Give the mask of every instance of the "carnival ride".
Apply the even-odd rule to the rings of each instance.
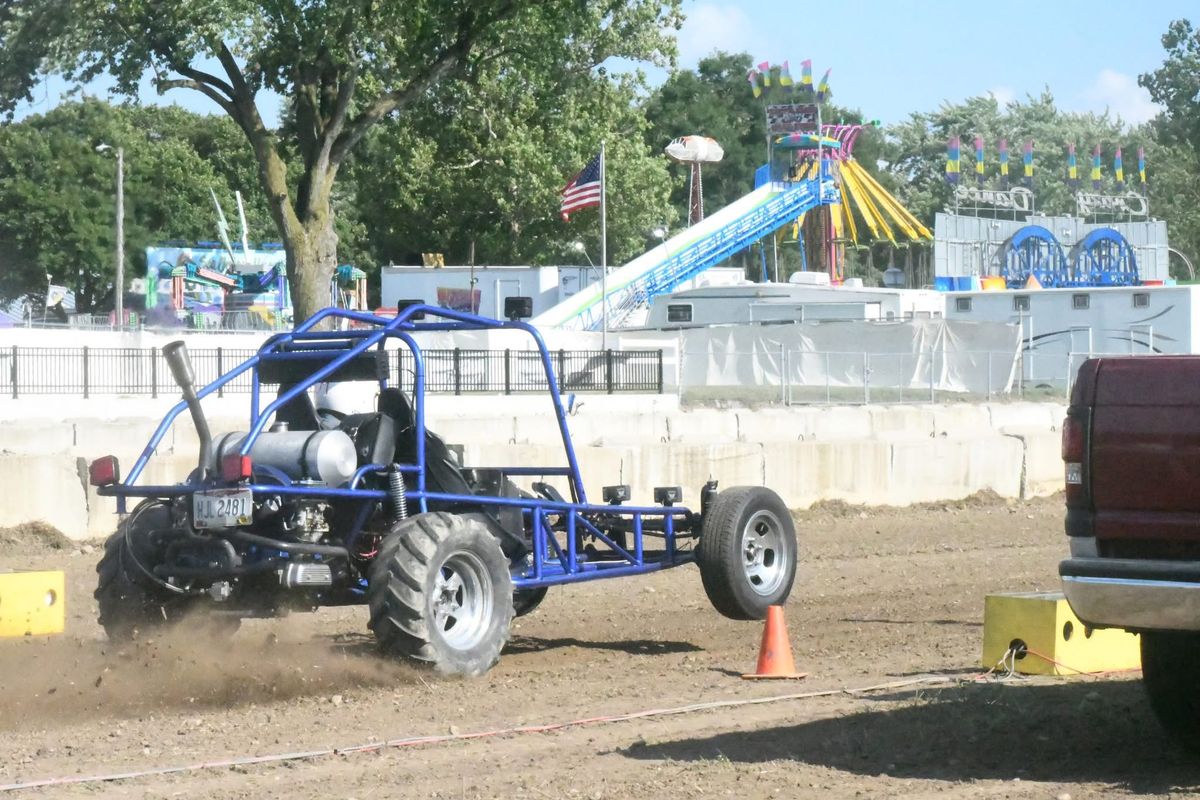
[[[915,242],[932,239],[932,234],[853,158],[854,145],[865,126],[857,124],[820,125],[821,136],[814,129],[783,132],[771,139],[770,161],[756,172],[754,190],[608,274],[607,315],[601,285],[595,283],[530,320],[537,326],[587,330],[600,330],[606,316],[609,327],[622,327],[654,297],[671,292],[684,282],[770,236],[800,243],[805,265],[828,273],[835,284],[844,279],[845,245],[858,245],[869,237],[899,245],[903,239]]]
[[[1098,286],[1135,286],[1141,284],[1136,257],[1132,247],[1123,235],[1115,229],[1107,227],[1093,229],[1067,253],[1051,231],[1040,225],[1027,225],[1016,232],[1002,245],[1000,273],[1008,289],[1024,289],[1034,285],[1047,288]]]

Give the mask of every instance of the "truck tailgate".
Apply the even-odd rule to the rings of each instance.
[[[1103,360],[1096,382],[1090,434],[1090,483],[1098,539],[1200,539],[1200,492],[1196,491],[1200,475],[1200,357],[1169,356]]]

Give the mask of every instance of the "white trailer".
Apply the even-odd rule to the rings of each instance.
[[[787,283],[755,283],[732,286],[707,287],[676,292],[653,298],[645,326],[658,329],[720,324],[795,322],[831,320],[882,320],[935,319],[943,316],[944,294],[929,290],[904,290],[855,286],[835,286],[791,282]]]
[[[1026,382],[1064,385],[1088,354],[1200,354],[1200,308],[1196,301],[1200,286],[1143,286],[1139,287],[1087,287],[1052,289],[946,292],[946,316],[950,320],[1012,322],[1021,324],[1024,356],[1024,375]]]
[[[562,266],[493,266],[472,268],[467,266],[440,267],[406,266],[386,266],[381,269],[381,302],[384,307],[394,307],[402,300],[420,300],[424,303],[467,311],[474,310],[481,315],[504,319],[504,299],[517,296],[532,297],[534,315],[555,305],[600,277],[598,272],[588,267]]]

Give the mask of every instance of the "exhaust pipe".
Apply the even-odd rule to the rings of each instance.
[[[199,438],[200,449],[199,456],[199,467],[201,479],[207,478],[212,440],[208,424],[194,387],[194,373],[185,342],[180,339],[163,346],[163,353],[175,381],[182,391],[183,398],[187,404]]]

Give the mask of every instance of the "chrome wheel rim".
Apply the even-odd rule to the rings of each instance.
[[[783,582],[787,572],[786,543],[781,522],[771,511],[761,510],[752,515],[743,528],[740,544],[743,571],[749,586],[757,595],[766,596],[775,593]]]
[[[492,581],[481,559],[469,552],[458,552],[449,556],[443,563],[434,581],[431,606],[434,625],[447,644],[458,650],[467,650],[477,645],[484,639],[492,613]]]

